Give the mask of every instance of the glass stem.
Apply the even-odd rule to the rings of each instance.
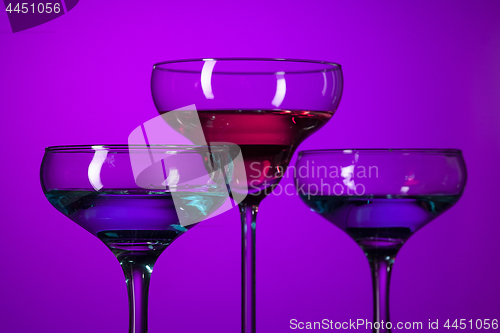
[[[390,322],[389,315],[389,290],[391,270],[395,258],[395,254],[393,255],[367,254],[371,269],[372,274],[373,288],[374,313],[373,328],[373,333],[390,333],[392,324],[387,327],[387,323]]]
[[[142,254],[144,255],[126,255],[118,258],[119,260],[125,275],[127,285],[129,302],[129,333],[147,333],[148,319],[148,298],[150,279],[154,263],[156,262],[158,256],[152,256]]]
[[[258,205],[252,204],[240,204],[240,210],[242,225],[242,333],[256,333],[256,284],[255,280],[256,256],[256,240],[256,220],[258,209]]]

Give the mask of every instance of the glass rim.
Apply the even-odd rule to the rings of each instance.
[[[236,72],[231,71],[230,72],[213,70],[212,74],[237,75],[265,75],[288,74],[305,74],[314,73],[329,72],[337,70],[341,70],[341,65],[335,62],[315,60],[301,59],[277,58],[267,58],[223,57],[217,58],[204,58],[182,59],[158,62],[153,65],[153,70],[160,70],[170,72],[186,73],[197,74],[201,73],[201,70],[188,70],[167,68],[168,65],[186,63],[200,63],[208,61],[224,61],[229,62],[234,61],[245,62],[250,62],[289,63],[316,65],[323,65],[326,67],[322,69],[300,70],[283,72],[281,71],[266,71],[262,72],[258,71]]]
[[[100,149],[113,151],[132,150],[169,150],[173,151],[176,150],[184,152],[197,152],[201,151],[216,152],[224,152],[229,150],[229,145],[212,145],[208,146],[202,145],[195,145],[167,144],[163,145],[131,144],[91,144],[87,145],[64,145],[50,146],[45,148],[45,152],[90,152],[94,153],[95,151]]]
[[[393,153],[406,154],[449,154],[462,155],[462,151],[460,149],[446,148],[351,148],[347,149],[329,149],[307,150],[300,151],[298,154],[299,156],[316,154],[352,154],[358,152],[374,154],[389,154]]]

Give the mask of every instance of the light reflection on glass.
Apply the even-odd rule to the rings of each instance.
[[[99,191],[103,186],[100,176],[102,166],[106,159],[108,152],[109,151],[102,146],[91,146],[95,151],[93,158],[88,168],[88,177],[91,184],[95,191]]]
[[[285,72],[277,72],[276,75],[277,82],[276,93],[271,103],[271,104],[277,108],[281,105],[285,97],[286,91],[286,82],[284,76]]]
[[[203,65],[203,67],[201,73],[201,84],[202,90],[204,94],[207,99],[214,99],[214,96],[212,90],[211,81],[213,69],[216,63],[216,61],[211,59],[206,59]]]

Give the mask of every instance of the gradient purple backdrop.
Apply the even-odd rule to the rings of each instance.
[[[462,148],[469,172],[467,188],[457,205],[414,235],[401,250],[392,274],[391,301],[392,321],[422,321],[425,328],[428,320],[500,318],[499,219],[497,212],[500,162],[500,1],[421,1],[417,3],[357,1],[258,1],[237,4],[233,1],[206,2],[196,1],[107,2],[86,0],[66,15],[41,26],[13,35],[6,14],[0,14],[0,98],[2,154],[0,166],[2,176],[0,250],[3,255],[0,275],[0,331],[12,333],[43,332],[95,332],[122,333],[128,330],[128,306],[123,274],[114,256],[102,243],[55,210],[44,197],[39,184],[39,168],[45,146],[62,144],[125,143],[130,130],[157,115],[151,98],[150,77],[154,62],[183,58],[233,56],[307,58],[342,63],[346,86],[338,112],[326,126],[303,143],[298,149],[365,147],[399,147]],[[271,196],[262,202],[257,229],[257,316],[259,333],[290,332],[289,320],[313,321],[327,318],[338,321],[372,318],[372,298],[369,266],[361,250],[347,235],[311,211],[296,197]],[[238,332],[240,328],[240,224],[236,209],[204,223],[183,236],[160,257],[151,279],[150,332]]]

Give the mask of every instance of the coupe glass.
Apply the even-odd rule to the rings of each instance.
[[[278,59],[201,59],[172,61],[155,64],[152,75],[152,95],[158,111],[163,114],[173,110],[182,110],[166,120],[172,127],[196,144],[232,143],[240,146],[244,163],[235,166],[234,176],[231,185],[233,195],[240,193],[248,194],[239,204],[242,223],[242,332],[252,333],[256,331],[255,248],[256,217],[259,203],[270,193],[283,176],[296,147],[307,137],[324,125],[333,115],[339,104],[343,86],[342,72],[340,65],[328,62]]]
[[[368,259],[372,272],[374,308],[374,320],[369,327],[375,332],[390,332],[392,327],[389,318],[389,285],[391,269],[398,251],[408,238],[425,225],[455,204],[463,193],[467,177],[465,163],[460,150],[448,149],[351,149],[349,150],[313,150],[300,152],[295,171],[296,186],[299,196],[310,208],[344,231],[358,243]]]
[[[147,303],[149,283],[153,267],[160,254],[175,240],[195,224],[205,219],[228,199],[227,182],[233,170],[228,147],[178,146],[163,146],[91,145],[85,146],[59,146],[46,148],[41,168],[41,184],[46,197],[56,209],[101,240],[116,256],[125,274],[128,290],[130,315],[130,333],[147,333]]]

